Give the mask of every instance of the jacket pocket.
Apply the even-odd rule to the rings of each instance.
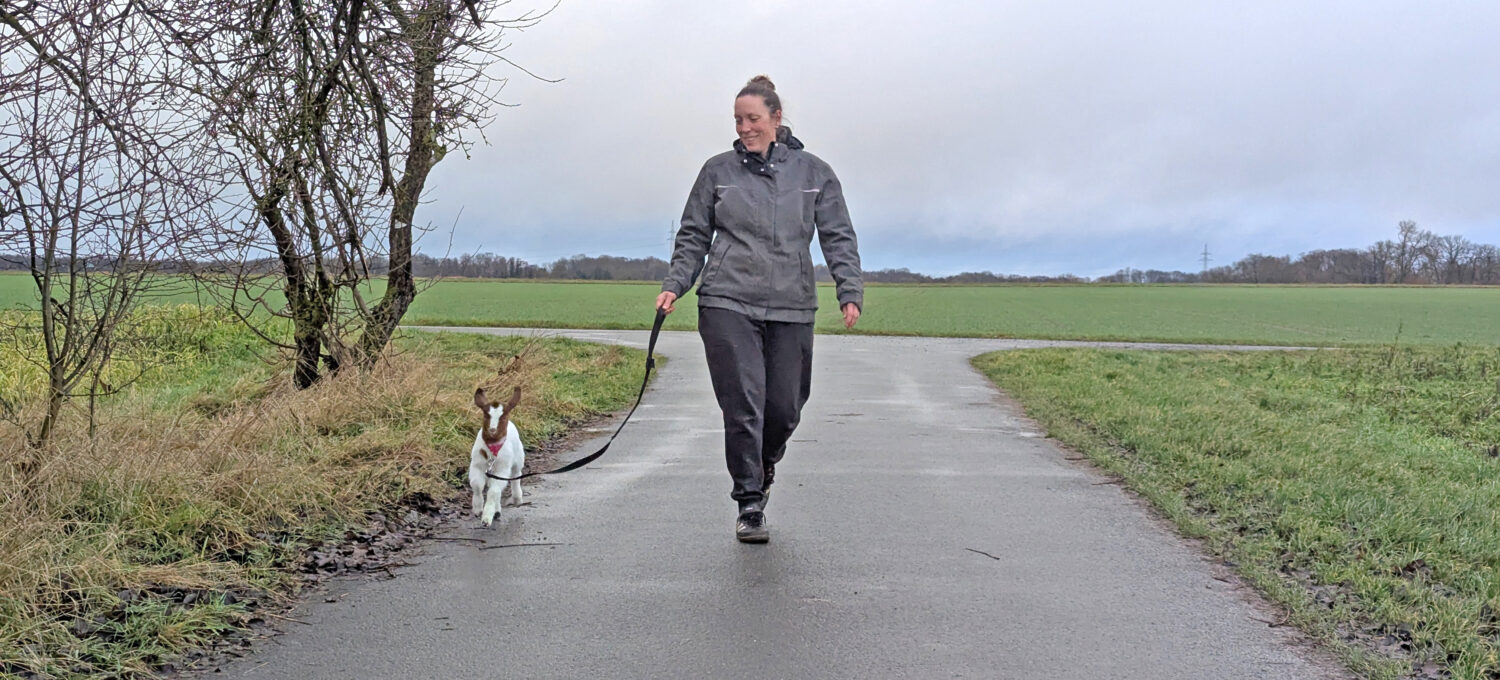
[[[821,196],[821,190],[817,189],[804,189],[799,192],[801,201],[802,211],[802,221],[804,225],[813,225],[815,221],[816,207],[817,203]]]
[[[799,283],[801,290],[802,301],[806,308],[817,308],[817,286],[808,251],[805,248],[799,251],[800,267]]]
[[[721,236],[715,239],[711,247],[702,281],[699,287],[700,292],[704,289],[709,287],[717,277],[732,245],[729,239]]]
[[[778,259],[776,266],[776,275],[772,280],[772,298],[768,306],[785,309],[815,309],[817,305],[816,290],[810,257],[806,249],[793,252],[787,252]]]

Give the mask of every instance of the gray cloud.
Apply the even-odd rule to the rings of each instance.
[[[470,161],[449,160],[435,174],[425,217],[453,233],[455,251],[483,249],[541,261],[578,252],[666,256],[668,231],[700,164],[732,141],[731,97],[748,76],[765,71],[776,80],[797,135],[838,171],[845,185],[868,267],[909,267],[938,274],[976,268],[1017,273],[1105,274],[1121,266],[1192,270],[1205,242],[1223,263],[1252,251],[1276,253],[1365,244],[1391,235],[1400,219],[1414,219],[1434,231],[1500,242],[1500,97],[1499,4],[1466,2],[1084,2],[811,3],[593,2],[566,0],[546,22],[513,36],[507,56],[563,83],[546,85],[515,74],[503,97],[521,107],[503,110]],[[445,232],[422,243],[429,253],[447,245]]]

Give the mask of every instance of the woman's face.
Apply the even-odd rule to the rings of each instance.
[[[763,153],[775,139],[781,119],[780,111],[772,115],[762,97],[755,95],[745,95],[737,98],[735,102],[734,115],[738,137],[748,151]]]

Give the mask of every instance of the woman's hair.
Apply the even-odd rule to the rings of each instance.
[[[751,78],[739,92],[736,98],[752,95],[761,97],[771,114],[777,114],[782,112],[782,105],[774,84],[768,76],[762,74]],[[784,124],[778,126],[777,135],[777,141],[785,143],[790,136],[790,128]]]
[[[761,97],[771,113],[776,114],[782,110],[781,102],[775,90],[775,85],[768,76],[763,74],[752,77],[739,92],[736,98],[752,95]]]

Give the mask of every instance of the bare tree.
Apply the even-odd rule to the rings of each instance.
[[[1392,282],[1394,278],[1396,243],[1389,240],[1382,240],[1369,247],[1367,253],[1369,260],[1369,283],[1383,284]]]
[[[1500,283],[1500,248],[1489,244],[1481,244],[1474,247],[1470,256],[1471,275],[1474,282],[1481,284],[1491,284]]]
[[[1253,283],[1285,283],[1291,281],[1289,256],[1274,256],[1259,254],[1252,254],[1235,263],[1235,267],[1242,271],[1242,280],[1247,280]]]
[[[1436,276],[1433,280],[1438,283],[1451,284],[1466,282],[1464,271],[1475,245],[1460,235],[1434,236],[1430,241],[1432,268]]]
[[[545,13],[491,21],[492,4],[468,0],[341,0],[314,4],[299,0],[187,0],[151,14],[171,35],[171,48],[192,66],[182,85],[200,104],[211,152],[232,159],[239,195],[214,237],[194,243],[193,256],[221,263],[208,287],[255,329],[266,315],[287,318],[293,327],[290,340],[268,331],[262,336],[294,353],[294,384],[306,388],[322,373],[353,363],[367,364],[378,358],[417,292],[412,266],[417,212],[430,170],[452,150],[466,150],[490,118],[502,80],[488,76],[486,67],[503,60],[503,31],[536,23]],[[385,263],[386,279],[378,300],[366,300],[373,292],[372,258]],[[258,265],[269,254],[279,265],[277,286]]]
[[[1292,266],[1295,281],[1303,283],[1364,283],[1366,275],[1365,266],[1367,254],[1362,251],[1347,249],[1331,249],[1305,252]]]
[[[1404,220],[1398,223],[1398,240],[1395,244],[1393,255],[1394,275],[1394,283],[1406,283],[1409,277],[1418,272],[1424,253],[1431,238],[1431,233],[1419,229],[1416,221]]]
[[[160,105],[161,61],[141,47],[141,23],[123,4],[106,0],[74,0],[70,2],[31,3],[22,11],[8,5],[0,7],[0,53],[5,55],[5,70],[0,73],[0,255],[25,262],[35,286],[38,306],[29,313],[10,317],[3,330],[46,375],[45,409],[38,424],[22,424],[33,447],[45,446],[51,439],[66,400],[79,395],[95,396],[113,389],[103,373],[116,349],[117,332],[142,296],[161,281],[150,275],[149,267],[170,240],[193,223],[195,207],[203,205],[205,196],[183,191],[194,160],[181,152],[186,122]]]

